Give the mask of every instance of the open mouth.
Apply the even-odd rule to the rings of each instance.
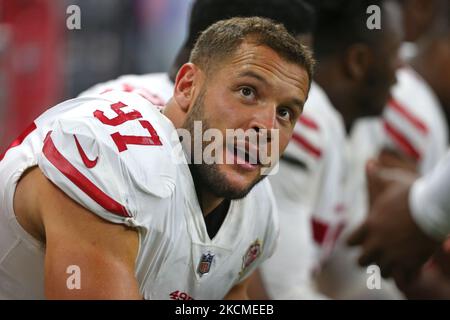
[[[234,164],[245,169],[249,170],[253,170],[261,166],[261,163],[259,157],[257,148],[246,143],[239,145],[240,144],[230,145],[227,146],[227,151],[229,154],[226,159],[226,164]]]
[[[234,154],[236,158],[239,158],[243,160],[247,163],[253,164],[256,165],[260,165],[260,163],[258,157],[257,151],[248,152],[250,151],[243,149],[236,148],[235,146],[234,150]]]

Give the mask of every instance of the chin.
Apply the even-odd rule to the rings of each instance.
[[[233,189],[243,191],[251,188],[255,183],[258,179],[258,175],[246,173],[243,173],[233,169],[229,170],[228,170],[223,173],[228,185]]]
[[[234,165],[228,165],[224,164],[222,165],[200,165],[195,167],[193,171],[195,177],[203,186],[206,190],[214,194],[215,196],[231,200],[241,199],[245,197],[258,182],[264,178],[259,175],[259,169],[252,172],[242,172]]]

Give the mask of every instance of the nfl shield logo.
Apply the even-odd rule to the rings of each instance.
[[[198,273],[202,276],[205,274],[209,273],[211,265],[213,261],[214,257],[214,255],[210,253],[208,253],[202,255],[200,262],[198,266]]]

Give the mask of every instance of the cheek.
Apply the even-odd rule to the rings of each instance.
[[[207,100],[208,105],[206,107],[207,112],[206,112],[205,116],[212,121],[216,122],[220,127],[233,128],[228,125],[232,124],[235,119],[239,117],[239,108],[237,107],[237,103],[231,93],[222,92],[218,92],[213,95]]]
[[[286,148],[288,144],[291,139],[293,132],[293,128],[291,129],[285,129],[287,130],[280,129],[279,134],[279,140],[278,142],[280,154],[283,153]]]

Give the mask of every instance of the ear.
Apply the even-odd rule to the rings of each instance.
[[[372,54],[368,46],[362,43],[360,44],[355,44],[349,47],[346,52],[344,56],[344,64],[345,72],[350,79],[357,81],[359,81],[365,78],[367,71],[372,60]]]
[[[195,87],[197,83],[196,79],[198,74],[200,71],[197,66],[191,63],[186,63],[180,68],[176,77],[174,93],[174,98],[177,103],[183,111],[187,113],[194,97]]]

